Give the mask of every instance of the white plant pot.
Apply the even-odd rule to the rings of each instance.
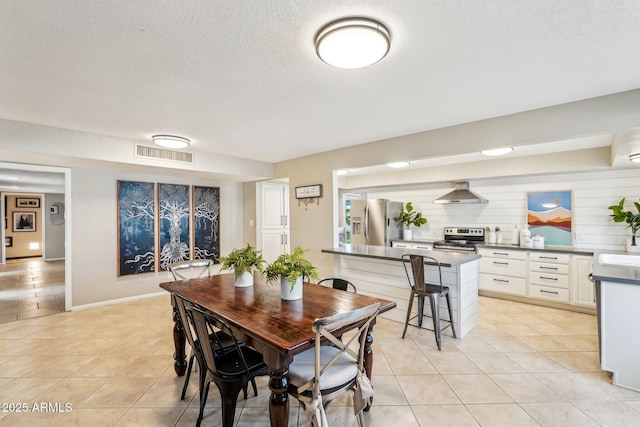
[[[627,237],[626,251],[632,253],[640,253],[640,236],[636,236],[636,246],[632,246],[631,244],[632,240],[632,237]]]
[[[240,277],[235,280],[234,285],[237,287],[246,287],[253,286],[253,272],[244,272]]]
[[[291,289],[291,285],[284,276],[281,279],[281,298],[284,300],[295,300],[302,299],[303,293],[302,275],[296,279],[293,289]]]
[[[413,234],[413,230],[409,229],[403,229],[403,240],[412,240]]]

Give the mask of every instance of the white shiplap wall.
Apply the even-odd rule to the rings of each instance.
[[[526,221],[526,202],[527,192],[572,190],[573,231],[574,247],[586,249],[625,250],[626,239],[631,233],[626,224],[614,223],[609,216],[611,212],[606,207],[617,203],[622,197],[626,197],[626,208],[633,208],[632,201],[637,201],[640,197],[640,169],[619,170],[479,180],[470,181],[471,190],[489,200],[487,204],[433,204],[433,200],[452,190],[451,183],[440,185],[428,184],[406,188],[390,188],[368,191],[367,198],[383,198],[403,202],[412,201],[415,208],[423,212],[428,220],[427,225],[414,229],[414,239],[430,237],[441,237],[445,226],[494,227],[499,226],[503,232],[503,243],[510,243],[511,232],[516,224],[521,230]]]

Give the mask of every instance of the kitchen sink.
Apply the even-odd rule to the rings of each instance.
[[[604,253],[598,255],[598,260],[599,264],[603,265],[616,266],[623,266],[636,267],[640,268],[640,255],[618,254],[612,254]]]

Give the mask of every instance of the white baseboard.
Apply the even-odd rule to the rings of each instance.
[[[104,301],[76,306],[71,307],[70,311],[78,310],[82,310],[91,308],[104,306],[121,303],[128,302],[160,296],[164,295],[168,296],[170,294],[167,291],[157,292],[158,293],[140,295],[112,300]]]

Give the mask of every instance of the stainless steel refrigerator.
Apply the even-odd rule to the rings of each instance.
[[[401,211],[403,205],[402,202],[394,202],[383,199],[371,199],[367,200],[351,200],[351,244],[357,244],[383,246],[391,246],[391,239],[400,239],[402,226],[392,219]]]

